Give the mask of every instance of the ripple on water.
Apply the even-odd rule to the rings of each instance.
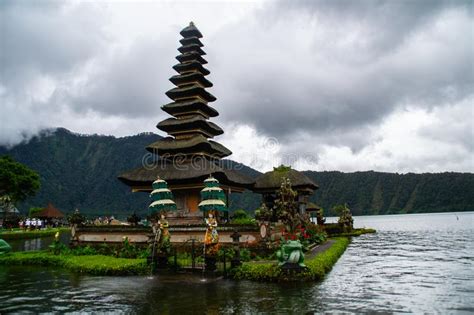
[[[19,266],[9,266],[0,270],[0,313],[38,312],[123,313],[194,313],[206,310],[210,313],[234,314],[277,313],[299,313],[317,312],[368,313],[372,312],[383,313],[403,312],[414,313],[447,313],[474,312],[474,213],[458,213],[459,221],[451,214],[366,217],[355,217],[355,225],[375,228],[379,232],[354,238],[347,250],[324,281],[316,283],[276,284],[208,279],[203,283],[201,276],[169,277],[160,275],[152,277],[101,277],[79,276],[60,270]]]

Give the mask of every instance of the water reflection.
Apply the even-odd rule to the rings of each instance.
[[[48,249],[54,240],[54,236],[47,237],[38,238],[30,239],[24,239],[8,240],[8,242],[12,247],[12,251],[32,251]],[[61,232],[60,235],[60,241],[65,244],[68,244],[70,239],[70,232]]]
[[[344,312],[353,313],[380,312],[447,313],[474,312],[474,213],[460,213],[457,220],[454,214],[414,215],[370,217],[355,217],[355,225],[378,228],[379,233],[356,238],[325,280],[320,283],[269,284],[244,281],[239,282],[211,279],[203,283],[201,276],[102,277],[78,276],[65,271],[44,268],[16,266],[0,267],[0,313],[25,311],[38,312],[103,312],[126,313],[198,313],[248,314],[263,313],[272,314],[326,312]]]

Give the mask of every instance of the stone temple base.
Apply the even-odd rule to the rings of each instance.
[[[100,244],[106,243],[111,244],[119,244],[123,243],[124,238],[127,237],[130,243],[141,245],[147,245],[153,241],[154,235],[151,227],[147,227],[139,226],[135,227],[131,226],[105,226],[85,226],[72,229],[71,241],[73,245]],[[254,244],[262,240],[257,226],[222,226],[218,228],[219,240],[220,244],[232,244],[232,235],[236,228],[241,235],[240,240],[240,244]],[[206,228],[202,223],[198,225],[189,225],[171,226],[169,230],[171,235],[171,244],[178,244],[187,242],[193,238],[199,243],[203,243],[206,230]]]

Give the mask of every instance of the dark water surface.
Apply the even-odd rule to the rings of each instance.
[[[52,244],[54,240],[54,236],[50,236],[46,237],[29,239],[21,239],[7,240],[12,247],[12,251],[32,251],[43,250],[48,249],[51,244]],[[64,244],[68,244],[70,239],[70,232],[60,232],[60,239]]]
[[[350,246],[324,281],[317,283],[275,284],[209,279],[205,281],[198,276],[106,277],[79,276],[66,271],[39,267],[0,266],[0,313],[17,312],[86,312],[198,314],[202,313],[297,314],[327,312],[359,313],[365,312],[391,313],[395,312],[456,314],[474,313],[474,213],[461,213],[379,216],[355,217],[355,226],[376,228],[379,233],[354,238]]]

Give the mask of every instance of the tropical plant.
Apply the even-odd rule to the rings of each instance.
[[[29,214],[28,212],[29,217],[35,217],[35,215],[43,210],[43,208],[41,207],[30,207],[29,210]]]
[[[256,209],[255,212],[255,217],[257,220],[264,221],[271,221],[272,219],[273,214],[272,210],[268,208],[265,204],[266,203],[262,203],[260,207],[261,208]]]
[[[244,210],[241,209],[237,210],[233,213],[232,218],[230,222],[231,224],[240,225],[254,225],[256,224],[256,220],[249,215],[245,210]]]
[[[280,189],[277,194],[277,198],[275,201],[274,212],[278,219],[282,220],[285,226],[286,232],[294,234],[302,227],[300,226],[304,226],[309,222],[309,218],[307,215],[299,213],[299,206],[297,200],[298,193],[292,189],[290,180],[288,178],[284,178],[281,185]]]
[[[353,229],[353,220],[352,215],[349,208],[348,208],[347,204],[343,204],[345,205],[340,205],[334,206],[332,210],[339,215],[338,223],[342,226],[344,230],[349,230],[349,231]]]
[[[83,224],[86,220],[85,216],[80,213],[78,209],[76,209],[72,215],[68,216],[68,221],[70,224],[79,225]]]
[[[35,195],[40,187],[40,177],[36,172],[24,165],[16,161],[9,156],[0,156],[0,196],[9,196],[12,202],[14,203],[25,200],[28,197]]]

